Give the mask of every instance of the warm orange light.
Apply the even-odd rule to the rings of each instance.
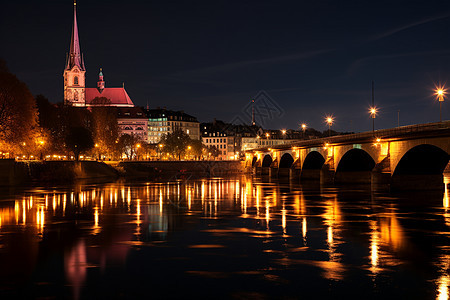
[[[303,123],[301,126],[303,130],[305,130],[307,126],[307,125]]]
[[[136,147],[139,148],[142,146],[139,144],[137,144]]]
[[[286,130],[283,130],[281,131],[284,136],[286,134]]]
[[[376,115],[378,111],[379,110],[375,107],[370,107],[369,112],[371,114],[372,118],[375,118]]]
[[[266,134],[267,139],[270,135],[269,133],[266,133]]]
[[[330,126],[332,125],[334,121],[334,117],[330,116],[326,116],[325,120],[328,125]]]
[[[96,142],[95,147],[99,147],[99,146]]]
[[[188,146],[188,150],[191,150],[191,146]]]
[[[446,89],[442,86],[438,86],[440,87],[437,87],[435,91],[435,95],[436,95],[438,100],[441,102],[445,101],[444,100],[445,94],[446,96]]]

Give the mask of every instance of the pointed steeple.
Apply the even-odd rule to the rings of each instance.
[[[66,69],[70,69],[75,66],[78,66],[81,70],[85,70],[83,61],[81,55],[80,45],[79,40],[77,23],[76,8],[76,0],[74,2],[74,16],[72,33],[71,40],[69,58],[68,63],[66,67]]]
[[[104,77],[102,72],[102,68],[100,68],[99,79],[99,81],[97,83],[97,88],[100,93],[102,93],[105,88],[105,86]]]

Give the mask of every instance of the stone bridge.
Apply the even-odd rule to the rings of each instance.
[[[405,189],[431,189],[443,187],[443,173],[449,161],[450,147],[450,121],[445,122],[413,125],[381,130],[302,141],[294,141],[290,144],[253,149],[246,152],[246,168],[259,175],[300,177],[300,180],[319,180],[323,182],[346,183],[383,183],[390,184],[392,188]]]

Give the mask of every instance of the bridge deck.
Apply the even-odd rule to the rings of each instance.
[[[334,136],[322,138],[306,140],[296,140],[291,143],[281,145],[260,147],[248,150],[247,152],[264,151],[269,149],[280,149],[278,150],[288,149],[294,147],[302,148],[313,147],[320,147],[327,143],[332,144],[352,144],[365,142],[379,138],[384,141],[393,140],[403,140],[412,139],[420,137],[433,137],[449,135],[450,137],[450,121],[444,121],[442,122],[433,123],[410,125],[387,129],[382,129],[373,131],[343,135]]]

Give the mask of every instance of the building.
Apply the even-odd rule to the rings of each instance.
[[[69,56],[67,56],[65,68],[63,73],[64,81],[64,104],[80,107],[87,107],[95,105],[106,105],[120,107],[135,107],[124,87],[106,88],[102,70],[100,68],[99,79],[96,88],[87,88],[85,79],[86,77],[86,70],[83,57],[81,51],[78,32],[76,8],[76,2],[74,2],[74,16]]]
[[[148,119],[144,112],[143,108],[137,107],[119,107],[118,109],[117,118],[120,135],[129,134],[137,137],[144,142],[148,142]]]
[[[208,132],[207,135],[202,134],[202,142],[205,146],[209,148],[214,146],[219,152],[218,158],[222,160],[234,159],[234,152],[232,151],[233,143],[234,139],[231,137],[227,137],[226,133],[218,132]]]
[[[196,140],[200,140],[200,128],[198,120],[194,117],[185,113],[182,111],[175,111],[164,109],[159,108],[155,109],[146,109],[145,112],[148,119],[148,143],[159,143],[162,136],[167,134],[172,133],[178,129],[182,130],[185,133],[192,139]]]

